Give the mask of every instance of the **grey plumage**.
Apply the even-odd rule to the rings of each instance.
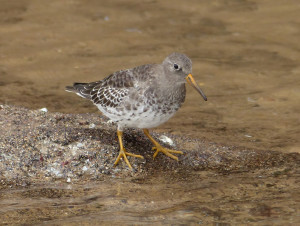
[[[186,92],[185,83],[187,82],[191,85],[203,96],[204,100],[208,100],[191,75],[192,71],[192,63],[190,59],[183,54],[177,53],[172,53],[160,64],[148,64],[129,69],[116,72],[100,81],[88,83],[74,83],[73,86],[67,86],[65,91],[73,92],[82,97],[91,100],[103,114],[118,124],[118,134],[120,145],[120,152],[115,164],[116,165],[122,156],[130,168],[132,168],[126,156],[128,155],[141,158],[142,156],[132,154],[125,151],[122,142],[122,131],[124,127],[141,128],[155,146],[155,158],[160,151],[174,159],[179,159],[171,153],[182,154],[181,151],[170,150],[162,147],[153,139],[149,133],[148,128],[153,128],[165,122],[171,118],[181,106],[185,99]]]
[[[149,121],[147,128],[151,128],[160,124],[158,118],[164,115],[170,117],[162,117],[161,124],[168,119],[178,110],[185,99],[185,77],[192,72],[192,64],[189,58],[182,54],[174,53],[166,58],[162,64],[151,64],[139,66],[132,69],[117,71],[106,78],[100,81],[89,83],[74,83],[74,85],[65,87],[67,91],[73,92],[82,97],[91,100],[99,109],[104,114],[119,124],[119,128],[128,127],[136,127],[140,128],[144,127],[145,122],[142,127],[132,122],[135,118],[140,117]],[[148,117],[158,117],[157,120],[152,120]],[[175,63],[179,68],[174,68]],[[153,126],[151,125],[151,121],[154,121]]]

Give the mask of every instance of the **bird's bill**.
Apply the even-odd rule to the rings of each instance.
[[[193,77],[192,78],[192,74],[188,74],[188,76],[186,78],[187,82],[200,93],[204,100],[207,101],[207,97],[206,96],[199,86],[195,81]]]

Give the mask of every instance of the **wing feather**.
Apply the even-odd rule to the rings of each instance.
[[[138,88],[138,86],[142,84],[144,87],[145,83],[143,82],[152,78],[151,71],[152,65],[143,65],[132,69],[122,70],[114,73],[104,79],[100,81],[89,83],[74,83],[74,85],[66,87],[66,91],[73,92],[82,97],[91,100],[94,104],[103,106],[104,107],[118,107],[127,96],[130,95],[130,91],[134,88]]]

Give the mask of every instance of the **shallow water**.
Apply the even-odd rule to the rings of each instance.
[[[84,112],[98,112],[90,102],[64,91],[64,87],[76,81],[83,82],[100,80],[114,71],[147,63],[159,63],[171,52],[177,51],[186,53],[193,60],[193,73],[208,97],[207,103],[193,90],[189,88],[186,103],[174,118],[156,130],[165,131],[209,140],[213,142],[264,149],[273,149],[288,152],[294,151],[299,152],[299,118],[300,78],[299,27],[300,19],[298,12],[300,7],[298,1],[289,1],[283,5],[279,2],[241,1],[220,1],[192,1],[188,5],[180,2],[165,2],[146,1],[142,4],[137,1],[131,3],[90,1],[88,5],[83,1],[55,1],[47,2],[23,1],[2,3],[0,11],[0,45],[1,49],[0,58],[1,79],[0,102],[22,105],[31,108],[39,108],[46,107],[51,111],[75,113]]]
[[[216,225],[221,224],[228,225],[232,224],[279,225],[289,225],[300,221],[297,211],[299,202],[299,194],[296,176],[291,172],[281,169],[271,173],[264,170],[236,174],[224,175],[213,172],[200,172],[196,174],[184,175],[188,178],[180,178],[175,174],[166,176],[158,175],[144,179],[140,178],[124,180],[102,181],[96,183],[90,182],[83,185],[67,185],[57,182],[49,186],[43,185],[25,189],[13,189],[1,194],[1,217],[2,223],[9,223],[13,222],[34,224],[40,223],[52,225],[62,224],[66,225],[81,224],[89,225],[96,224],[120,224],[124,225],[141,224],[189,224]],[[288,188],[285,183],[289,184]]]
[[[300,152],[299,127],[300,69],[299,65],[300,59],[299,36],[300,32],[299,1],[287,0],[284,5],[279,1],[237,1],[233,0],[191,1],[187,4],[181,1],[132,1],[128,3],[121,1],[82,1],[78,0],[52,1],[25,1],[2,1],[0,9],[0,102],[25,106],[34,109],[46,107],[51,111],[74,113],[89,112],[97,112],[96,108],[89,102],[64,91],[64,87],[74,82],[84,82],[100,80],[114,71],[147,63],[159,63],[170,53],[176,51],[186,53],[193,60],[193,75],[200,84],[208,97],[207,103],[193,90],[188,88],[186,103],[173,119],[155,130],[197,138],[225,145],[286,152]],[[251,204],[256,194],[252,193],[237,200],[233,198],[224,205],[229,209],[239,208],[236,203],[243,202],[245,214],[237,210],[235,214],[229,213],[226,218],[219,217],[216,206],[222,203],[223,197],[218,200],[214,199],[215,191],[208,192],[207,196],[190,187],[198,188],[203,186],[203,179],[187,183],[177,178],[174,183],[166,184],[161,180],[155,180],[151,178],[140,187],[139,193],[124,191],[125,195],[114,199],[113,193],[118,191],[104,188],[102,184],[91,185],[89,196],[102,196],[91,202],[93,206],[84,202],[84,197],[59,199],[41,197],[25,199],[12,197],[6,201],[25,211],[38,211],[32,214],[39,215],[48,205],[59,206],[62,212],[49,211],[48,219],[59,218],[58,222],[72,223],[84,220],[86,216],[80,219],[80,212],[87,207],[101,209],[103,201],[111,207],[93,216],[87,209],[89,219],[85,222],[111,221],[132,223],[137,220],[164,223],[179,222],[192,222],[205,223],[202,218],[207,215],[206,222],[230,222],[233,216],[245,223],[253,211],[262,219],[272,219],[254,211],[258,209],[272,216],[281,216],[270,200],[265,204],[255,206]],[[247,193],[251,187],[243,187],[244,180],[235,184],[236,190],[219,191],[225,196],[233,197],[244,189]],[[207,182],[207,190],[211,190],[211,184],[216,183],[220,186],[230,187],[233,182],[220,176],[216,182]],[[293,199],[293,192],[287,191],[290,196],[283,201],[282,206],[290,206]],[[271,183],[275,193],[283,186],[280,180]],[[77,189],[71,188],[71,194],[79,197],[84,186]],[[285,212],[286,222],[294,222],[287,217],[295,210]],[[137,212],[128,210],[127,205],[132,207],[137,205]],[[182,198],[171,198],[177,194],[187,194]],[[62,217],[71,213],[75,213],[74,218]],[[249,181],[255,181],[259,175],[255,174]],[[153,193],[154,200],[144,194]],[[142,205],[138,200],[151,203]],[[63,203],[71,203],[72,208]],[[105,194],[98,194],[101,189]],[[197,198],[192,194],[197,191]],[[132,186],[138,186],[128,182]]]

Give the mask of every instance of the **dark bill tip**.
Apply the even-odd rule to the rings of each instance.
[[[186,78],[187,82],[194,88],[196,89],[198,93],[202,96],[205,101],[207,101],[207,97],[206,96],[199,86],[195,81],[193,77],[192,78],[192,74],[189,74]]]

